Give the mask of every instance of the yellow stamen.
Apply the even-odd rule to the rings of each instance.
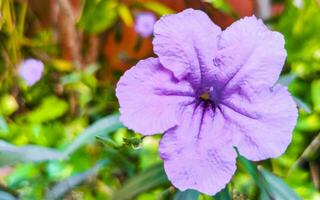
[[[210,98],[210,96],[208,92],[206,92],[202,94],[201,97],[203,100],[209,100]]]

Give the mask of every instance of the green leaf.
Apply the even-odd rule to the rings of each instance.
[[[174,11],[168,7],[160,3],[154,1],[150,1],[148,2],[144,2],[142,5],[146,8],[156,13],[161,16],[164,15],[170,14],[174,13]]]
[[[297,195],[283,180],[264,169],[260,169],[259,171],[268,184],[268,189],[271,193],[272,192],[274,199],[279,200],[289,200],[287,199],[294,200],[300,200],[301,198],[297,196]]]
[[[242,164],[244,168],[251,176],[256,182],[259,182],[259,176],[258,171],[256,166],[244,157],[240,155],[239,154],[238,152],[238,158],[237,158],[241,164]]]
[[[238,154],[238,159],[245,169],[250,175],[254,180],[257,186],[259,187],[261,196],[264,197],[264,200],[271,199],[273,200],[273,198],[270,193],[271,192],[267,190],[268,187],[266,182],[261,175],[258,170],[256,165],[239,154],[239,151]]]
[[[141,145],[142,141],[142,140],[141,138],[137,138],[134,137],[130,138],[123,138],[123,141],[125,145],[131,146],[135,148],[137,148]]]
[[[288,200],[286,199],[294,200],[298,200],[300,199],[290,187],[286,185],[286,183],[271,173],[264,169],[262,169],[258,170],[258,169],[255,164],[254,164],[242,156],[238,154],[238,159],[240,162],[252,177],[259,188],[260,190],[260,199],[263,200]]]
[[[2,118],[4,117],[0,115],[0,131],[5,131],[5,132],[9,131],[8,126],[4,118]]]
[[[20,164],[16,166],[15,165],[15,170],[8,176],[5,178],[8,188],[15,190],[16,189],[20,188],[26,180],[30,180],[35,178],[39,175],[39,171],[40,169],[38,164],[32,163],[23,163],[25,164]]]
[[[227,185],[223,190],[216,194],[214,197],[215,200],[231,200],[231,198],[230,194],[228,190],[228,189]]]
[[[284,86],[289,86],[290,84],[291,83],[296,79],[297,75],[295,74],[287,74],[280,76],[280,77],[277,83],[278,83]]]
[[[19,107],[19,106],[16,100],[12,95],[7,94],[5,95],[0,97],[0,113],[5,116],[8,116],[15,112]]]
[[[124,184],[121,188],[113,193],[111,200],[129,200],[134,199],[134,197],[141,193],[145,192],[157,187],[164,185],[168,183],[168,180],[166,176],[163,168],[162,163],[154,166],[132,177],[126,182]]]
[[[0,191],[0,199],[3,200],[17,200],[17,198],[16,198],[12,195],[6,192],[2,191]]]
[[[102,32],[112,26],[115,22],[117,18],[118,14],[116,9],[118,5],[117,1],[113,0],[86,0],[82,15],[78,24],[80,28],[87,32],[92,33],[97,33],[95,34]]]
[[[315,112],[316,111],[320,111],[320,80],[314,80],[311,85],[311,99],[313,103],[314,107]]]
[[[65,101],[60,99],[55,96],[48,96],[50,97],[46,97],[40,105],[40,106],[31,112],[30,111],[27,115],[27,119],[29,122],[36,123],[40,123],[56,119],[64,115],[68,109],[68,105]]]
[[[90,169],[86,171],[72,176],[56,184],[51,188],[48,191],[46,195],[46,199],[50,200],[53,199],[58,199],[62,197],[69,191],[73,189],[76,186],[80,184],[89,178],[96,175],[108,162],[105,160],[103,160],[99,162],[94,166]]]
[[[122,125],[120,121],[119,120],[119,116],[120,115],[116,114],[114,115],[108,116],[101,119],[97,121],[90,126],[75,139],[73,141],[66,149],[64,152],[64,158],[65,158],[84,145],[93,141],[97,136],[101,136],[106,135],[122,127]]]
[[[319,131],[320,129],[320,116],[318,114],[314,113],[310,115],[302,114],[301,114],[296,127],[300,130],[303,131],[308,131],[310,132],[315,131]]]
[[[177,193],[175,195],[173,200],[197,200],[199,196],[199,192],[194,190],[188,189],[188,190],[181,192],[182,191],[177,191]]]
[[[232,11],[229,5],[223,0],[211,0],[211,2],[213,6],[221,11],[225,12],[226,13],[231,14],[232,12]]]
[[[61,159],[63,154],[60,152],[53,149],[38,146],[34,145],[28,145],[20,147],[10,144],[1,140],[0,141],[0,167],[19,163],[30,162],[39,162],[43,161]]]
[[[310,107],[304,102],[300,99],[296,97],[293,97],[295,102],[296,102],[297,106],[305,111],[305,112],[309,114],[313,112],[312,111]]]
[[[81,80],[81,73],[75,72],[70,74],[69,74],[61,77],[61,83],[64,85],[79,83]]]

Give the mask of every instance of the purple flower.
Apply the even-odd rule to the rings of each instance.
[[[153,27],[156,21],[156,17],[153,13],[149,12],[142,12],[144,13],[139,13],[135,18],[135,25],[134,27],[136,32],[140,34],[141,36],[146,38],[147,37],[151,36],[153,32]]]
[[[38,60],[34,59],[26,59],[19,67],[19,74],[25,81],[28,86],[31,86],[41,79],[42,74],[44,66],[42,62]]]
[[[180,13],[163,17],[155,24],[153,46],[158,58],[150,58],[141,61],[123,75],[117,86],[116,93],[120,104],[121,120],[127,127],[145,135],[149,135],[164,132],[159,148],[160,157],[164,160],[164,165],[167,176],[175,186],[181,190],[194,189],[206,194],[213,195],[222,189],[231,179],[236,169],[236,146],[240,154],[251,160],[256,161],[279,156],[285,151],[290,142],[297,118],[297,108],[292,98],[286,88],[276,83],[286,58],[286,52],[284,48],[284,38],[280,33],[268,30],[262,21],[253,16],[244,18],[236,22],[222,32],[219,27],[212,23],[204,12],[188,9]]]

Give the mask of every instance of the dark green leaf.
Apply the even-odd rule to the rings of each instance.
[[[142,141],[142,140],[141,138],[137,138],[134,137],[130,138],[123,138],[123,141],[125,145],[131,146],[135,148],[139,147],[141,145]]]
[[[260,169],[259,171],[268,184],[268,191],[272,192],[274,199],[279,200],[299,200],[302,198],[299,198],[295,192],[282,180],[278,177],[276,176],[264,169]]]
[[[111,199],[114,200],[129,200],[134,199],[134,197],[141,193],[145,192],[168,183],[168,180],[163,169],[162,163],[157,165],[156,165],[139,174],[132,177],[118,190],[114,192]]]
[[[245,169],[250,175],[254,180],[256,184],[259,188],[260,190],[260,194],[262,197],[266,197],[273,200],[273,196],[267,188],[268,188],[266,181],[263,178],[259,172],[256,165],[242,156],[238,154],[238,159]]]
[[[181,192],[182,191],[177,191],[177,192],[174,197],[174,200],[197,200],[199,196],[199,192],[194,190],[188,189],[188,190]]]
[[[259,176],[258,171],[256,166],[248,160],[242,156],[238,154],[238,159],[243,166],[244,168],[256,182],[259,182]]]
[[[263,200],[288,200],[286,199],[298,200],[300,199],[290,187],[286,185],[286,183],[279,178],[274,175],[266,170],[258,170],[255,164],[254,164],[245,158],[238,154],[238,158],[240,162],[252,177],[259,188],[260,190],[260,199]]]
[[[216,194],[214,197],[215,200],[231,200],[231,198],[230,194],[228,190],[228,189],[227,185],[223,190]]]

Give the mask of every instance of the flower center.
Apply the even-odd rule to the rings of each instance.
[[[200,97],[201,99],[205,101],[210,100],[210,96],[208,92],[203,93]]]
[[[211,94],[211,90],[207,91],[202,92],[200,96],[198,96],[198,98],[197,105],[202,107],[204,110],[211,109],[213,111],[215,111],[216,105],[215,101],[212,97]]]

